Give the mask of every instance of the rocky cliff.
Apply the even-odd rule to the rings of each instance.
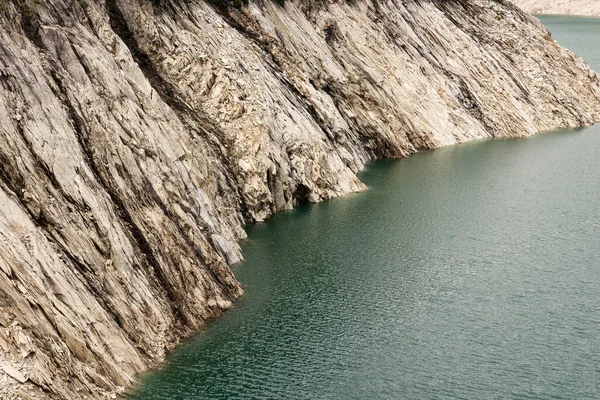
[[[586,16],[600,16],[600,1],[596,0],[513,0],[513,3],[517,5],[527,12],[541,14],[575,15]]]
[[[243,224],[262,220],[304,201],[318,201],[365,189],[356,176],[366,162],[377,157],[402,157],[420,151],[481,138],[527,136],[543,130],[584,125],[600,120],[599,79],[578,57],[557,45],[539,22],[504,0],[287,1],[284,5],[269,1],[253,1],[241,8],[201,1],[155,0],[2,0],[0,15],[0,349],[0,398],[96,399],[132,384],[137,374],[163,361],[166,351],[207,321],[223,312],[243,292],[227,266],[241,259],[237,242],[244,238]]]

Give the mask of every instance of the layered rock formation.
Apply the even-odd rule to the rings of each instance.
[[[544,14],[570,15],[589,16],[600,16],[600,2],[597,0],[511,0],[517,5],[527,12],[531,13]]]
[[[576,56],[556,44],[542,25],[505,0],[436,0],[325,2],[287,0],[284,7],[269,1],[253,1],[242,9],[217,7],[201,0],[85,0],[4,0],[0,14],[0,348],[0,398],[96,399],[132,384],[137,374],[163,361],[165,353],[182,338],[225,310],[243,292],[227,266],[241,259],[237,242],[245,237],[243,224],[262,220],[304,201],[318,201],[365,189],[356,176],[366,162],[377,157],[402,157],[418,151],[482,138],[527,136],[543,130],[584,125],[600,120],[600,88],[597,75]]]

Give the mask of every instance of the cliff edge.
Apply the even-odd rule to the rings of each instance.
[[[17,0],[0,2],[0,372],[0,399],[99,399],[131,384],[139,373],[162,362],[167,351],[209,319],[219,316],[243,292],[228,266],[242,259],[237,242],[245,237],[242,225],[262,220],[302,202],[319,201],[365,189],[356,175],[368,161],[381,157],[403,157],[416,152],[482,138],[527,136],[543,130],[588,125],[600,120],[600,88],[597,75],[580,58],[556,44],[542,24],[505,0],[286,1],[284,5],[268,1],[253,1],[241,8],[201,1],[151,0]]]

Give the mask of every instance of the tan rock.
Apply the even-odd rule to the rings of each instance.
[[[20,383],[24,383],[28,380],[27,379],[23,373],[22,373],[17,369],[7,364],[5,364],[1,366],[3,372]]]
[[[19,365],[17,380],[0,373],[0,398],[12,400],[21,396],[67,400],[100,399],[132,384],[140,373],[159,364],[178,341],[229,307],[243,292],[227,265],[242,259],[237,242],[245,237],[243,223],[264,220],[303,201],[319,201],[366,189],[355,175],[375,157],[402,157],[415,152],[488,137],[524,137],[543,130],[592,124],[600,119],[600,91],[597,76],[581,59],[556,44],[539,22],[508,3],[485,0],[462,2],[425,0],[400,2],[326,2],[318,7],[311,2],[288,0],[284,8],[271,2],[252,3],[244,10],[231,10],[227,18],[204,1],[176,2],[161,10],[151,1],[87,0],[85,8],[70,0],[47,0],[24,14],[25,0],[5,1],[0,16],[0,317],[0,365]]]
[[[530,13],[539,14],[575,15],[586,16],[600,16],[600,3],[596,0],[511,0],[514,4],[520,7],[525,11]]]

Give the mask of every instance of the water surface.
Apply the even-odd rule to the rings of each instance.
[[[236,277],[246,285],[246,296],[229,312],[176,351],[164,369],[146,375],[133,398],[148,400],[248,399],[547,399],[599,399],[600,391],[600,126],[586,129],[545,134],[525,140],[496,140],[449,147],[398,161],[380,161],[369,166],[361,176],[372,191],[280,214],[269,222],[247,228],[250,240],[243,245],[246,261],[235,269]],[[600,67],[600,24],[598,20],[561,17],[543,17],[557,39]]]

